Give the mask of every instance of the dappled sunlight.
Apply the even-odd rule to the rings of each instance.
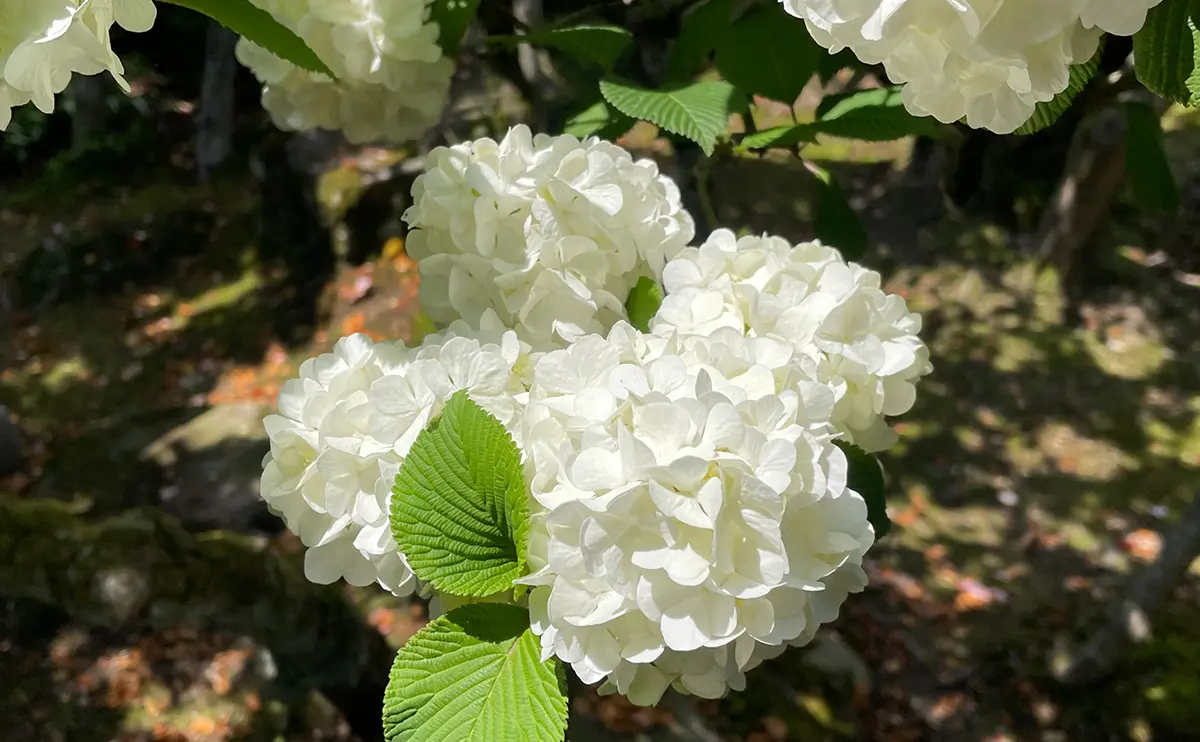
[[[863,564],[870,581],[809,648],[790,652],[748,675],[748,691],[682,708],[643,708],[591,688],[572,687],[573,716],[629,740],[681,738],[686,713],[698,714],[736,742],[802,740],[1097,740],[1124,735],[1155,742],[1174,738],[1155,734],[1200,728],[1200,589],[1187,580],[1146,644],[1135,647],[1114,679],[1082,690],[1052,681],[1051,658],[1090,632],[1126,577],[1163,553],[1164,535],[1200,482],[1200,270],[1194,203],[1200,174],[1200,118],[1175,110],[1167,118],[1167,144],[1190,205],[1179,225],[1137,215],[1121,200],[1096,255],[1099,266],[1076,286],[1033,258],[1023,231],[1037,212],[1017,203],[1012,221],[947,202],[935,180],[917,172],[921,149],[911,137],[881,144],[820,136],[801,152],[837,176],[871,237],[864,261],[921,316],[934,372],[922,380],[914,407],[892,422],[901,440],[882,454],[893,532],[873,545]],[[179,518],[180,533],[205,548],[228,536],[299,562],[306,548],[258,498],[267,438],[262,419],[303,362],[352,333],[415,345],[436,329],[419,306],[417,268],[406,252],[401,213],[421,162],[409,150],[340,147],[306,173],[289,172],[312,214],[270,234],[301,203],[267,198],[262,175],[221,173],[202,186],[170,158],[138,164],[122,188],[107,189],[112,172],[50,168],[36,183],[16,183],[0,214],[0,280],[12,275],[18,310],[0,342],[0,397],[28,438],[26,471],[0,482],[19,501],[60,500],[95,521],[139,508]],[[283,698],[263,638],[148,626],[102,632],[41,615],[34,626],[6,624],[7,599],[0,599],[0,659],[17,663],[30,679],[15,688],[0,676],[0,698],[17,697],[34,719],[82,739],[230,742],[237,739],[348,742],[349,731],[329,702],[315,695]],[[754,155],[720,153],[707,177],[718,224],[743,232],[772,232],[797,243],[815,236],[812,178],[794,154],[776,150]],[[400,647],[430,620],[425,599],[397,598],[372,586],[328,590],[385,650]],[[677,145],[642,121],[621,142],[678,176]],[[814,118],[803,97],[793,109],[756,99],[752,113],[758,129]],[[493,95],[483,94],[471,136],[504,132]],[[319,637],[328,631],[321,602],[308,613]],[[244,604],[274,617],[284,612],[253,595]],[[362,663],[350,651],[322,661]],[[253,563],[233,548],[229,564]],[[317,640],[291,658],[317,654]]]

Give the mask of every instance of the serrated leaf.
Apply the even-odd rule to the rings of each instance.
[[[306,70],[335,78],[334,74],[320,58],[298,35],[248,0],[162,0],[168,3],[196,11],[214,20],[227,28],[280,58]]]
[[[708,0],[693,7],[683,18],[679,32],[668,54],[666,76],[667,80],[674,82],[687,80],[702,68],[709,53],[713,51],[722,35],[728,31],[735,9],[744,0]]]
[[[1052,125],[1068,110],[1076,98],[1094,78],[1098,70],[1104,43],[1102,39],[1100,48],[1088,62],[1070,66],[1068,87],[1049,101],[1037,104],[1032,117],[1013,133],[1019,135],[1027,135],[1035,133]]]
[[[910,136],[940,136],[945,128],[933,118],[913,116],[903,105],[899,86],[857,91],[826,97],[818,107],[816,121],[793,125],[776,127],[746,136],[740,142],[739,149],[747,150],[789,146],[814,140],[818,134],[870,141],[889,141]]]
[[[1180,200],[1178,189],[1165,150],[1165,139],[1159,115],[1150,105],[1137,102],[1128,102],[1124,104],[1126,118],[1125,153],[1127,179],[1135,202],[1145,210],[1173,212],[1179,208]]]
[[[457,56],[461,42],[477,11],[481,0],[433,0],[429,3],[430,13],[430,21],[437,24],[439,28],[438,44],[446,57],[453,57]]]
[[[392,668],[383,704],[383,723],[386,742],[562,742],[568,716],[565,679],[557,661],[541,662],[539,641],[530,629],[527,610],[514,606],[494,604],[475,604],[454,609],[425,626],[400,649]]]
[[[738,150],[753,150],[777,147],[789,147],[796,144],[813,142],[817,133],[816,129],[811,123],[775,127],[750,134],[742,138],[738,146]]]
[[[847,260],[857,260],[867,251],[869,240],[866,230],[857,214],[850,205],[835,176],[831,172],[806,160],[805,166],[816,178],[813,232],[820,241],[839,250]]]
[[[556,49],[584,63],[594,64],[606,71],[611,70],[616,61],[632,42],[634,36],[627,30],[613,25],[604,24],[600,25],[582,25],[562,27],[544,27],[534,29],[524,36],[510,37],[517,41]]]
[[[563,132],[581,139],[591,136],[596,136],[608,140],[616,140],[633,126],[634,120],[609,106],[605,101],[601,100],[594,103],[571,117],[564,123]]]
[[[1200,105],[1200,69],[1197,64],[1200,58],[1200,0],[1166,0],[1149,11],[1146,23],[1134,37],[1134,58],[1137,77],[1148,89],[1169,100],[1191,106]]]
[[[654,280],[643,276],[637,282],[627,298],[626,309],[630,324],[641,332],[649,332],[649,323],[659,309],[663,301],[663,293],[661,288]]]
[[[915,116],[904,107],[900,85],[855,91],[847,94],[827,97],[820,105],[817,112],[818,118],[813,124],[817,131],[833,136],[870,141],[889,141],[911,136],[925,135],[930,136],[936,135],[942,128],[935,118]]]
[[[528,508],[519,451],[502,424],[471,400],[464,390],[452,395],[439,417],[417,436],[397,475],[391,506],[391,527],[395,540],[417,577],[445,593],[484,597],[512,588],[512,581],[524,574],[528,529]]]
[[[819,59],[825,52],[811,38],[804,23],[785,12],[777,2],[755,9],[739,19],[721,35],[716,47],[715,63],[722,76],[746,94],[755,94],[790,105],[795,102],[817,68]]]
[[[668,86],[657,90],[647,89],[617,78],[606,78],[600,82],[600,90],[606,101],[619,111],[633,118],[650,121],[669,132],[695,141],[707,155],[711,155],[718,137],[726,132],[729,114],[737,108],[740,98],[735,88],[727,82],[717,81]]]
[[[863,497],[866,502],[868,511],[868,519],[874,528],[877,539],[883,537],[891,530],[892,524],[887,514],[884,476],[882,467],[876,458],[858,446],[842,441],[834,442],[846,454],[849,465],[848,486]]]

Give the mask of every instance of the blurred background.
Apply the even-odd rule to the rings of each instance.
[[[394,650],[425,623],[426,605],[366,589],[310,585],[297,564],[302,547],[256,497],[267,442],[260,420],[299,363],[350,332],[415,341],[434,328],[421,315],[401,217],[424,152],[436,144],[501,134],[514,122],[554,132],[564,118],[545,58],[485,47],[469,35],[443,126],[409,149],[351,147],[334,134],[286,134],[273,130],[258,102],[258,84],[232,59],[235,37],[194,14],[164,5],[153,32],[116,38],[134,90],[127,98],[106,78],[76,77],[53,116],[23,106],[0,142],[0,736],[14,742],[379,740],[379,703]],[[1182,205],[1176,212],[1147,210],[1126,186],[1123,131],[1085,98],[1080,108],[1037,136],[1019,137],[967,131],[946,139],[866,143],[822,137],[804,153],[837,175],[871,240],[865,262],[923,315],[935,369],[898,425],[902,443],[884,455],[894,532],[869,553],[872,584],[810,648],[794,650],[751,674],[749,690],[717,703],[675,697],[648,711],[574,686],[571,740],[806,740],[1198,740],[1200,730],[1200,251],[1200,113],[1165,110],[1166,146]],[[785,152],[740,156],[728,152],[703,167],[715,221],[735,229],[809,239],[815,218],[802,163]],[[846,68],[787,107],[760,101],[751,111],[757,128],[810,119],[823,91],[886,84],[876,70]],[[639,123],[619,141],[677,178],[694,201],[694,153],[679,152],[651,126]],[[624,9],[640,40],[674,33]]]

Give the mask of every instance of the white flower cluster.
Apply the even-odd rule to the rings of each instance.
[[[243,38],[238,44],[237,57],[263,84],[262,104],[278,127],[291,132],[319,128],[342,131],[349,141],[356,143],[384,140],[401,142],[415,139],[437,123],[448,98],[453,62],[443,57],[437,43],[439,28],[429,21],[428,0],[252,0],[301,37],[338,78],[336,82],[325,76],[303,70]]]
[[[602,690],[619,692],[642,706],[656,703],[668,686],[712,699],[744,686],[744,672],[786,646],[810,642],[819,624],[833,619],[847,593],[861,590],[866,583],[860,560],[875,539],[863,498],[846,487],[847,460],[833,442],[833,394],[826,386],[759,367],[745,370],[738,384],[691,362],[674,338],[643,336],[622,321],[605,337],[589,335],[538,360],[524,421],[525,450],[532,473],[532,495],[540,509],[531,540],[530,611],[545,654],[569,662],[584,682],[607,681]]]
[[[299,377],[286,382],[278,398],[279,413],[264,420],[272,448],[264,462],[260,493],[268,505],[306,545],[305,574],[313,583],[328,584],[343,578],[352,585],[364,586],[376,582],[399,596],[413,592],[417,583],[392,537],[389,524],[389,501],[396,474],[415,438],[456,390],[467,389],[474,400],[505,424],[517,427],[519,406],[513,393],[525,390],[513,369],[530,363],[514,333],[497,329],[493,317],[487,317],[481,333],[456,322],[447,332],[429,337],[421,347],[408,348],[402,343],[375,343],[361,334],[340,339],[332,352],[307,360],[300,368]]]
[[[397,470],[413,441],[456,389],[465,389],[505,425],[521,449],[531,500],[529,607],[544,655],[569,663],[580,678],[643,705],[656,703],[668,687],[710,698],[744,687],[746,670],[792,646],[810,642],[821,624],[834,620],[848,594],[866,587],[862,559],[875,540],[864,498],[847,487],[848,461],[836,441],[849,440],[876,451],[892,441],[885,417],[909,410],[919,378],[930,371],[927,350],[917,336],[921,319],[880,288],[880,277],[819,243],[793,244],[777,236],[743,237],[719,229],[700,247],[685,247],[694,230],[674,184],[654,167],[601,140],[537,136],[518,126],[499,143],[486,139],[435,151],[413,188],[408,250],[419,263],[423,303],[435,318],[454,323],[417,350],[353,338],[305,366],[280,396],[281,416],[268,418],[272,449],[263,478],[263,495],[307,544],[307,574],[316,581],[378,582],[398,593],[416,587],[388,528],[388,498]],[[639,275],[661,280],[667,297],[644,334],[624,322],[624,300]]]
[[[489,308],[535,348],[545,349],[586,333],[604,332],[625,315],[624,302],[640,276],[658,278],[665,262],[673,257],[694,237],[694,221],[681,205],[679,189],[651,160],[634,160],[626,150],[594,137],[581,141],[572,136],[532,135],[527,126],[514,126],[500,142],[483,139],[430,152],[425,171],[412,186],[413,204],[404,217],[412,228],[406,248],[419,265],[421,305],[437,323],[462,318],[471,323]]]
[[[870,451],[886,449],[896,440],[885,418],[909,411],[915,400],[917,380],[932,370],[927,347],[920,341],[921,317],[908,311],[904,298],[886,293],[880,288],[881,275],[854,263],[847,263],[837,251],[814,241],[795,245],[780,237],[748,236],[737,239],[731,231],[719,228],[701,247],[684,249],[664,270],[665,301],[651,324],[652,332],[691,338],[690,351],[694,361],[723,374],[749,373],[754,364],[778,377],[797,373],[828,386],[836,400],[830,417],[837,433]]]
[[[847,47],[862,61],[869,64],[883,63],[891,80],[904,84],[903,98],[908,110],[917,115],[930,115],[947,124],[965,118],[970,126],[1009,134],[1030,118],[1037,103],[1048,101],[1068,86],[1070,65],[1086,62],[1095,52],[1103,32],[1126,36],[1136,33],[1145,22],[1147,11],[1163,0],[907,0],[780,0],[789,13],[804,20],[814,39],[833,53]]]
[[[65,90],[73,74],[92,75],[108,71],[127,92],[130,88],[123,78],[124,68],[111,46],[110,29],[114,22],[130,32],[144,32],[152,26],[156,17],[156,8],[151,0],[0,0],[0,131],[5,130],[11,121],[11,109],[32,101],[39,110],[49,114],[54,110],[55,96]]]

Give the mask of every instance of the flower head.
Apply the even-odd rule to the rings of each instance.
[[[148,31],[155,19],[156,9],[150,0],[0,0],[0,131],[5,130],[11,119],[11,108],[31,101],[43,112],[50,113],[54,110],[55,96],[65,90],[74,74],[93,75],[107,70],[125,90],[128,86],[123,78],[124,67],[111,46],[110,29],[114,21],[130,32]]]
[[[408,141],[417,138],[437,122],[447,101],[453,65],[438,49],[438,25],[427,22],[429,11],[426,0],[252,0],[303,39],[339,79],[335,81],[325,76],[303,70],[243,38],[237,46],[237,57],[263,84],[262,102],[276,126],[284,130],[299,131],[321,128],[342,131],[349,141],[357,143],[379,140]]]
[[[880,274],[844,260],[838,251],[816,242],[793,245],[778,236],[735,237],[731,231],[717,229],[701,247],[686,249],[663,270],[666,298],[650,325],[655,333],[681,336],[691,363],[704,363],[711,373],[743,380],[749,390],[756,384],[751,372],[777,380],[798,375],[829,386],[835,400],[830,417],[836,430],[869,450],[881,450],[895,440],[884,418],[909,411],[915,400],[915,382],[931,371],[928,350],[919,338],[921,316],[908,311],[904,298],[882,291]]]
[[[835,52],[847,47],[866,64],[883,63],[891,80],[904,83],[903,100],[913,114],[933,116],[946,124],[965,118],[970,126],[1009,134],[1031,117],[1037,103],[1048,101],[1068,86],[1070,65],[1086,62],[1095,52],[1102,32],[1132,36],[1145,22],[1146,12],[1161,0],[1012,0],[781,0],[787,12],[804,20],[816,42]]]
[[[392,485],[412,442],[455,392],[465,388],[474,400],[507,425],[516,427],[523,387],[513,368],[529,362],[512,332],[502,333],[497,343],[478,339],[489,333],[458,326],[411,349],[400,343],[376,343],[361,334],[340,339],[332,352],[310,359],[301,366],[298,378],[286,382],[279,396],[279,414],[265,418],[272,449],[264,462],[261,496],[308,548],[304,568],[311,581],[327,584],[343,578],[352,585],[377,583],[399,595],[411,592],[417,583],[390,535],[389,516]]]
[[[625,150],[594,137],[581,141],[572,136],[533,136],[526,126],[516,126],[499,142],[487,138],[435,150],[428,155],[426,171],[413,183],[413,205],[404,216],[413,229],[406,246],[420,268],[422,305],[436,322],[461,318],[472,323],[489,308],[537,350],[589,332],[603,332],[624,316],[624,300],[640,276],[654,276],[694,235],[693,219],[681,206],[679,190],[650,160],[634,160]]]
[[[760,649],[802,640],[829,613],[810,599],[827,591],[826,580],[843,570],[855,571],[874,538],[863,499],[846,486],[847,459],[832,442],[836,434],[828,419],[833,393],[815,381],[776,387],[769,369],[751,375],[765,382],[752,392],[684,359],[677,339],[645,337],[619,322],[607,337],[589,335],[538,360],[522,430],[537,520],[531,539],[530,611],[545,654],[567,661],[585,682],[603,681],[639,703],[654,703],[668,685],[712,698],[737,685]]]

